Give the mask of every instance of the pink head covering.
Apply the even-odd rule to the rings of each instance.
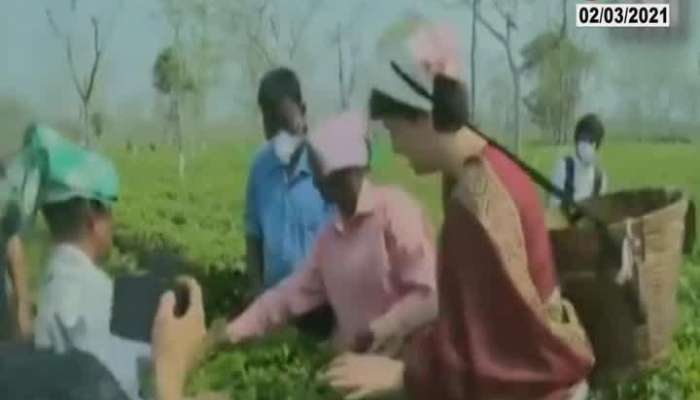
[[[367,121],[363,113],[352,111],[340,114],[322,121],[310,135],[309,143],[315,152],[320,162],[321,173],[325,176],[341,169],[352,167],[365,167],[368,163],[367,126]]]

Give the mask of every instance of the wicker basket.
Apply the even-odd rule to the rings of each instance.
[[[596,365],[591,381],[597,383],[624,380],[647,368],[659,365],[669,353],[677,317],[676,296],[684,247],[695,226],[687,227],[691,219],[688,199],[679,191],[656,190],[638,190],[621,192],[588,201],[584,204],[607,224],[607,233],[602,232],[584,219],[573,226],[551,228],[555,257],[564,294],[574,305],[594,347]],[[622,264],[622,244],[625,238],[634,240],[632,277],[622,284],[615,281]]]

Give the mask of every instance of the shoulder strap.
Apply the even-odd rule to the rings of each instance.
[[[471,130],[480,136],[492,146],[500,151],[523,170],[534,182],[548,193],[559,198],[562,202],[562,206],[565,213],[570,220],[575,221],[583,217],[587,218],[591,220],[604,239],[603,244],[605,247],[615,243],[611,236],[603,219],[593,210],[589,207],[582,204],[576,203],[572,196],[568,195],[564,190],[553,183],[540,172],[521,159],[496,141],[486,135],[477,128],[470,124],[466,124]]]
[[[603,179],[602,172],[599,168],[595,167],[594,183],[592,195],[593,197],[597,197],[601,194],[602,188],[602,183]]]
[[[464,124],[485,140],[492,146],[500,151],[519,167],[539,186],[543,188],[546,192],[559,198],[562,202],[563,208],[570,220],[575,220],[583,216],[591,220],[604,238],[604,243],[610,245],[613,241],[605,223],[595,212],[586,206],[576,203],[572,197],[567,195],[564,190],[555,185],[546,177],[496,141],[486,135],[479,129],[469,122]],[[395,73],[416,93],[420,96],[429,100],[434,104],[435,100],[432,94],[402,70],[397,63],[392,62],[391,66]]]
[[[564,191],[566,195],[573,199],[574,198],[575,190],[574,186],[575,170],[574,159],[570,156],[565,157],[565,168],[566,170],[564,186]]]

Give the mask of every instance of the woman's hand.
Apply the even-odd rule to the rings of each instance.
[[[174,292],[170,291],[162,296],[153,327],[153,355],[158,395],[158,400],[177,400],[181,399],[187,375],[200,359],[205,350],[206,338],[205,318],[201,288],[193,278],[182,278],[178,281],[187,287],[189,295],[189,308],[182,317],[177,317],[175,313],[176,300]]]
[[[372,355],[360,355],[348,353],[337,358],[331,363],[327,371],[320,375],[320,379],[338,391],[345,394],[345,399],[354,400],[398,394],[403,388],[404,363],[387,357]]]

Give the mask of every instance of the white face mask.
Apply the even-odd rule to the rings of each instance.
[[[273,150],[283,165],[288,165],[290,162],[293,154],[301,144],[303,140],[299,135],[293,135],[287,131],[283,130],[278,133],[272,140]]]
[[[582,163],[586,165],[591,165],[596,162],[597,154],[597,150],[594,144],[586,141],[582,141],[577,144],[576,148],[577,150],[577,154]]]

